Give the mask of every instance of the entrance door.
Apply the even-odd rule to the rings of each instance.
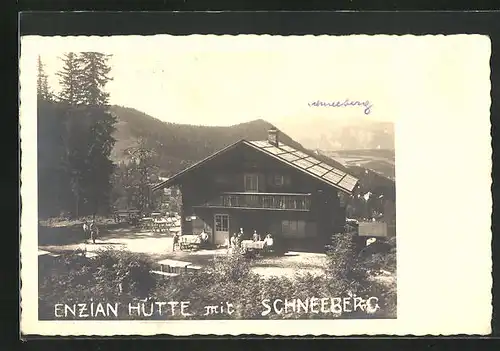
[[[222,245],[227,241],[225,240],[229,240],[229,215],[225,214],[215,214],[214,217],[214,244],[217,245]]]

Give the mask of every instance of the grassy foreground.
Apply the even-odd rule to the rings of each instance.
[[[96,258],[88,259],[75,252],[39,263],[39,318],[43,320],[54,319],[145,319],[153,320],[170,319],[277,319],[358,318],[396,318],[396,285],[374,280],[369,272],[382,269],[392,272],[396,270],[395,247],[385,254],[376,254],[367,259],[360,258],[355,249],[354,238],[349,235],[342,234],[333,237],[333,243],[323,275],[299,274],[293,277],[263,277],[251,272],[252,261],[239,255],[230,255],[216,259],[200,272],[187,274],[171,279],[166,279],[150,274],[155,265],[147,256],[124,251],[105,249],[99,252]]]

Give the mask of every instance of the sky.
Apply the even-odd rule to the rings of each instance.
[[[362,36],[350,37],[206,36],[154,36],[150,37],[66,38],[41,38],[39,49],[52,89],[58,92],[59,86],[55,73],[63,67],[60,59],[64,52],[94,50],[108,53],[113,55],[110,61],[112,81],[105,88],[110,94],[110,103],[137,109],[163,121],[204,125],[229,125],[262,118],[272,123],[278,121],[320,117],[335,120],[369,119],[394,121],[395,117],[391,104],[400,88],[385,84],[387,77],[394,76],[394,65],[398,63],[400,52],[389,37],[371,37]],[[371,105],[370,114],[365,114],[362,106],[332,107],[309,106],[314,101],[343,102],[347,99]]]

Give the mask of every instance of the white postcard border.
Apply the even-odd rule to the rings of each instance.
[[[249,320],[207,321],[38,321],[37,226],[37,197],[36,56],[56,41],[64,41],[68,51],[105,51],[117,41],[128,41],[131,47],[138,45],[151,48],[146,37],[60,37],[44,38],[33,36],[23,37],[21,41],[20,73],[21,179],[21,294],[22,302],[21,329],[23,334],[72,336],[81,335],[189,335],[193,334],[214,335],[262,334],[281,335],[421,335],[486,334],[490,332],[491,304],[491,210],[490,83],[489,61],[491,52],[489,37],[477,35],[429,36],[352,36],[358,40],[391,40],[399,52],[421,46],[423,56],[431,48],[455,58],[458,68],[468,67],[474,72],[455,78],[434,77],[439,90],[448,101],[442,102],[443,96],[433,97],[424,90],[437,88],[423,85],[433,80],[422,76],[418,64],[413,72],[405,71],[405,64],[394,68],[394,76],[381,84],[399,84],[398,75],[405,74],[408,85],[400,87],[406,91],[397,102],[401,118],[396,123],[398,279],[397,320],[321,320],[253,321]],[[220,40],[231,41],[237,47],[281,40],[295,41],[296,45],[325,45],[332,38],[325,36],[281,37],[280,36],[203,36],[175,37],[173,41],[185,40],[185,46],[197,42],[209,46]],[[431,51],[423,59],[434,57]]]

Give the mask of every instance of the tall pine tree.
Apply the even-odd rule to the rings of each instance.
[[[112,136],[116,120],[108,111],[109,95],[105,90],[105,86],[111,79],[109,75],[111,69],[108,64],[109,55],[93,52],[66,53],[63,58],[63,69],[58,73],[61,89],[58,99],[65,112],[63,118],[65,128],[64,137],[65,150],[64,167],[70,180],[74,204],[71,211],[75,216],[93,214],[106,211],[109,206],[112,176],[114,165],[110,159],[110,155],[115,142]]]
[[[52,95],[49,89],[48,81],[48,77],[46,73],[45,72],[45,67],[41,59],[40,54],[38,57],[37,69],[38,67],[37,82],[37,97],[39,101],[51,101],[52,99]]]
[[[109,75],[111,69],[108,64],[108,61],[111,57],[111,55],[97,52],[81,52],[76,59],[77,65],[80,71],[80,88],[82,92],[81,101],[84,105],[103,108],[107,108],[109,103],[109,94],[104,90],[107,83],[113,79]]]
[[[81,92],[80,83],[81,69],[79,66],[78,58],[77,54],[72,52],[68,53],[65,53],[62,59],[63,63],[63,67],[57,74],[61,88],[60,93],[58,97],[60,102],[75,106],[81,103]]]
[[[45,71],[45,68],[40,56],[38,56],[37,95],[37,108],[38,164],[38,194],[39,216],[44,217],[57,216],[67,211],[68,206],[71,202],[72,195],[69,191],[69,180],[64,166],[65,154],[65,146],[63,139],[65,134],[64,125],[64,111],[59,104],[55,103],[51,90],[48,83],[48,77]]]
[[[80,72],[79,76],[80,102],[86,119],[88,119],[90,131],[88,140],[86,160],[87,167],[83,178],[85,195],[89,211],[94,214],[98,212],[105,212],[109,209],[109,205],[112,187],[111,183],[114,167],[110,157],[115,141],[112,135],[115,129],[116,118],[109,111],[109,94],[105,90],[106,84],[112,79],[109,75],[111,69],[108,62],[111,56],[96,52],[83,52],[78,55],[77,62]]]
[[[64,126],[63,141],[65,148],[64,168],[69,179],[74,205],[70,212],[77,218],[81,213],[81,206],[84,201],[83,190],[84,179],[86,164],[86,158],[89,133],[88,121],[84,117],[82,109],[78,107],[81,103],[81,98],[82,92],[80,87],[81,75],[81,70],[77,61],[78,55],[72,52],[64,54],[62,58],[63,66],[57,74],[61,88],[58,98],[61,108],[65,111],[61,118]]]

